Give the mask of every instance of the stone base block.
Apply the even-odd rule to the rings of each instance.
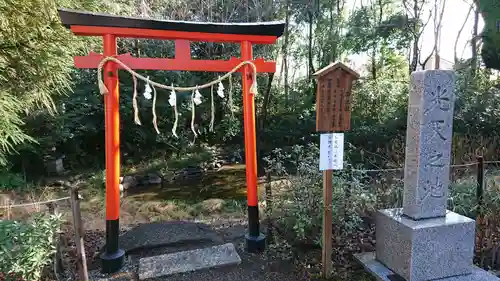
[[[405,281],[404,279],[396,274],[388,268],[381,263],[375,259],[375,252],[368,253],[356,254],[355,257],[364,267],[368,271],[379,281]],[[463,275],[450,277],[441,279],[431,279],[429,280],[444,281],[500,281],[500,279],[494,275],[488,272],[477,267],[473,266],[470,274]]]
[[[408,281],[419,281],[430,280],[468,274],[473,271],[473,255],[475,235],[475,221],[453,212],[448,211],[445,217],[420,220],[414,220],[403,215],[401,209],[387,209],[378,211],[376,218],[376,259],[388,268]]]
[[[178,252],[157,256],[142,258],[139,261],[139,271],[138,269],[139,280],[141,280],[180,273],[196,271],[197,270],[205,269],[230,265],[236,265],[241,263],[241,259],[232,243],[227,243],[227,244],[200,249]]]

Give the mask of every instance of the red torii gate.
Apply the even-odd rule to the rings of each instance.
[[[153,70],[173,70],[223,72],[228,72],[242,62],[252,60],[258,72],[276,72],[276,62],[267,62],[262,59],[252,59],[252,44],[274,44],[283,33],[284,23],[280,22],[246,23],[204,23],[180,21],[168,21],[129,17],[122,17],[64,9],[60,9],[59,14],[63,25],[70,29],[76,36],[103,36],[104,55],[92,53],[87,56],[78,56],[74,58],[76,68],[97,68],[100,61],[109,56],[116,57],[132,69]],[[125,252],[118,247],[119,225],[120,193],[119,188],[120,166],[120,156],[118,66],[115,62],[107,62],[104,66],[104,83],[109,92],[104,98],[105,110],[106,185],[106,250],[101,256],[103,272],[108,273],[114,272],[122,268]],[[265,249],[265,236],[260,232],[258,206],[256,145],[254,94],[249,92],[254,78],[250,66],[246,65],[240,70],[242,74],[244,129],[249,230],[246,239],[247,252],[257,252]],[[118,37],[175,40],[175,59],[160,58],[136,58],[128,54],[118,55],[116,41]],[[219,42],[239,43],[241,47],[241,59],[233,58],[229,60],[192,60],[190,53],[190,41]]]

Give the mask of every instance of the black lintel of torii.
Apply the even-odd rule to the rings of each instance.
[[[131,28],[157,30],[166,30],[188,32],[213,33],[224,34],[252,35],[265,36],[274,36],[279,37],[283,34],[285,23],[280,21],[270,22],[242,23],[224,23],[202,22],[163,20],[123,16],[116,16],[108,14],[80,11],[69,9],[59,9],[59,14],[63,25],[68,28],[72,26],[95,26],[106,27]]]

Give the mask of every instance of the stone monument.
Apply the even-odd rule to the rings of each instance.
[[[448,192],[453,120],[455,77],[453,71],[437,70],[427,70],[412,73],[408,111],[404,181],[403,209],[380,209],[376,215],[376,252],[357,255],[358,260],[380,280],[389,281],[393,280],[422,281],[432,280],[453,281],[500,280],[500,279],[474,266],[473,260],[475,241],[475,221],[446,209]]]

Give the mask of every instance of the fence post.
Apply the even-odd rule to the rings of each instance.
[[[61,248],[60,247],[61,242],[60,237],[61,237],[59,233],[57,235],[55,259],[55,270],[56,270],[55,274],[60,273],[64,271],[64,268],[62,262]],[[51,215],[56,215],[58,211],[57,206],[55,202],[51,202],[47,204],[47,206]]]
[[[484,267],[485,255],[483,248],[484,239],[483,226],[483,205],[484,183],[484,160],[483,156],[477,156],[477,174],[476,197],[476,202],[477,206],[476,213],[476,224],[477,232],[479,243],[476,244],[478,248],[476,252],[479,252],[480,258],[479,262],[481,267]]]
[[[77,253],[77,266],[79,274],[79,280],[84,281],[88,281],[88,276],[84,246],[84,242],[83,238],[84,236],[83,225],[81,217],[80,204],[80,200],[78,194],[78,188],[74,187],[70,189],[70,199],[73,217],[73,221],[75,236],[75,242]]]
[[[477,156],[477,180],[476,195],[477,205],[476,218],[480,218],[483,214],[483,205],[484,183],[484,160],[483,156]]]

